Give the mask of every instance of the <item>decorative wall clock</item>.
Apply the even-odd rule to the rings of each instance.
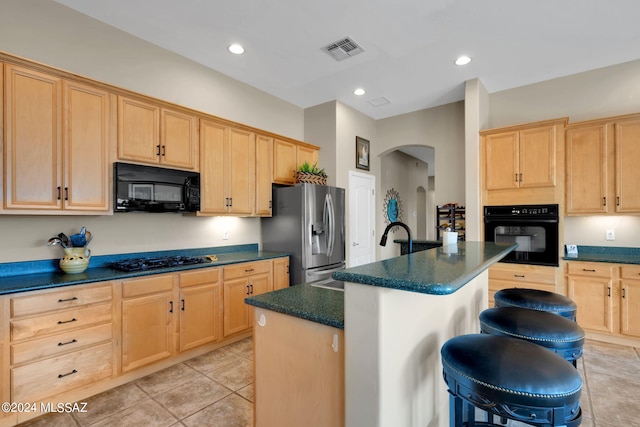
[[[384,219],[386,224],[394,222],[402,221],[403,212],[403,208],[402,203],[400,199],[399,194],[395,189],[391,188],[386,194],[384,199],[383,212]]]

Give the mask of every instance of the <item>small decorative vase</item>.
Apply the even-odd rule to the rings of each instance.
[[[83,247],[73,247],[71,248],[64,248],[65,256],[61,259],[59,264],[62,271],[70,274],[81,273],[85,271],[88,267],[91,253],[90,250]]]

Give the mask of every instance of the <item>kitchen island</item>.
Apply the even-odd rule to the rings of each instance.
[[[334,273],[335,279],[344,281],[344,299],[339,298],[340,291],[301,285],[246,299],[247,303],[257,307],[254,339],[259,342],[265,322],[269,325],[268,312],[287,315],[294,320],[289,324],[313,322],[333,328],[327,331],[327,350],[339,354],[344,350],[344,415],[342,419],[347,426],[449,426],[448,394],[442,376],[440,348],[450,337],[479,331],[478,314],[487,307],[488,277],[486,269],[517,247],[480,242],[460,242],[455,248],[441,247],[364,265]],[[269,425],[260,419],[262,405],[270,406],[270,400],[286,401],[291,396],[268,393],[271,384],[260,383],[260,370],[269,368],[261,363],[261,358],[270,358],[256,349],[256,425]],[[303,376],[308,374],[292,360],[288,373]],[[310,396],[329,392],[309,386],[307,392]],[[343,320],[344,342],[334,329]],[[304,346],[296,347],[289,346],[290,351],[305,352]],[[343,309],[343,319],[336,319],[341,301]],[[288,405],[288,411],[296,411],[296,405]],[[270,348],[278,349],[278,343],[271,342]],[[294,294],[306,297],[302,301]],[[307,413],[310,420],[314,414]]]

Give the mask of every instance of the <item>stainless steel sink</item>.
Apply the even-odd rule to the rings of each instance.
[[[344,291],[344,282],[342,281],[335,280],[331,278],[327,279],[324,279],[319,281],[308,283],[312,286],[317,287],[334,290],[340,291]]]

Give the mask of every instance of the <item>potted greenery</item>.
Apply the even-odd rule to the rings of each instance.
[[[298,169],[296,173],[296,181],[300,182],[318,184],[322,185],[326,185],[327,175],[324,169],[319,169],[317,165],[317,161],[312,167],[306,160]]]

